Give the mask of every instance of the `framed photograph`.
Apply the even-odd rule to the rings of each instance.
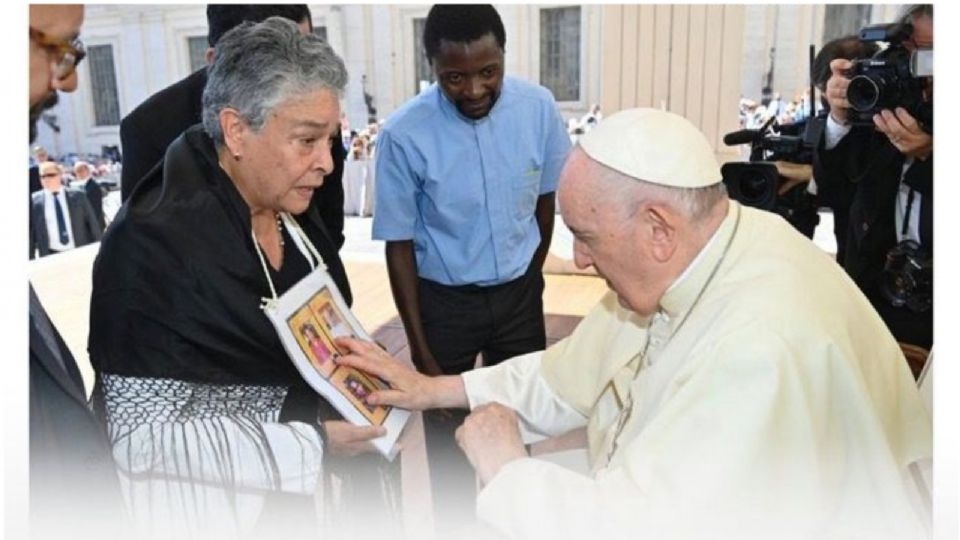
[[[287,291],[277,302],[270,303],[265,311],[276,329],[289,356],[306,382],[333,405],[347,420],[356,425],[377,425],[386,427],[387,434],[372,441],[375,447],[391,461],[396,455],[395,443],[409,417],[409,411],[392,407],[367,405],[363,399],[375,389],[389,387],[384,381],[361,371],[337,364],[336,360],[347,352],[338,348],[334,341],[336,337],[350,336],[373,341],[350,311],[332,280],[326,272],[314,271]]]

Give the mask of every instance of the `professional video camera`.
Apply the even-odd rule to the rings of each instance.
[[[726,145],[733,146],[750,143],[751,147],[749,162],[730,162],[721,166],[723,181],[731,198],[745,205],[777,213],[783,217],[802,233],[811,238],[819,219],[813,197],[806,191],[807,183],[803,180],[782,192],[785,181],[809,179],[808,165],[812,162],[813,141],[808,127],[813,124],[809,122],[803,136],[774,133],[774,118],[770,118],[760,129],[747,129],[729,133],[722,139]],[[784,126],[784,132],[793,126]]]
[[[851,106],[849,117],[852,124],[873,125],[873,116],[882,110],[903,107],[917,120],[925,131],[932,134],[933,116],[931,103],[923,99],[923,78],[932,76],[932,49],[926,49],[910,51],[903,45],[913,35],[913,25],[908,23],[898,24],[869,25],[860,31],[860,40],[868,42],[887,42],[889,46],[868,59],[855,60],[846,74],[850,79],[846,97]]]

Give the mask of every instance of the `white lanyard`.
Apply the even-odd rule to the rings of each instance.
[[[326,271],[326,267],[318,251],[296,221],[286,212],[281,212],[279,215],[283,223],[291,233],[290,235],[295,245],[307,261],[313,271],[317,270]],[[251,227],[251,233],[256,251],[258,255],[273,298],[261,298],[261,308],[274,307],[279,298],[268,269],[266,260],[255,235]]]

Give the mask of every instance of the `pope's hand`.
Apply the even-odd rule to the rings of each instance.
[[[458,443],[477,472],[482,483],[486,484],[508,463],[527,456],[519,431],[517,415],[513,410],[498,403],[491,403],[477,407],[466,419],[461,427],[457,429],[455,436]]]
[[[372,405],[388,405],[413,410],[422,410],[433,407],[431,378],[417,372],[413,368],[391,356],[380,347],[372,343],[352,338],[336,338],[337,346],[349,353],[335,360],[340,365],[352,367],[380,378],[389,384],[391,388],[373,391],[366,399],[366,403]]]

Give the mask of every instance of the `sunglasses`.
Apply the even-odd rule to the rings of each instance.
[[[69,77],[75,70],[77,66],[86,56],[86,52],[83,43],[77,38],[60,40],[51,38],[42,32],[31,27],[29,29],[30,39],[48,51],[56,55],[58,59],[55,68],[55,75],[58,80],[63,80]]]
[[[61,176],[61,174],[57,172],[49,172],[40,175],[40,178],[45,178],[56,177]]]

